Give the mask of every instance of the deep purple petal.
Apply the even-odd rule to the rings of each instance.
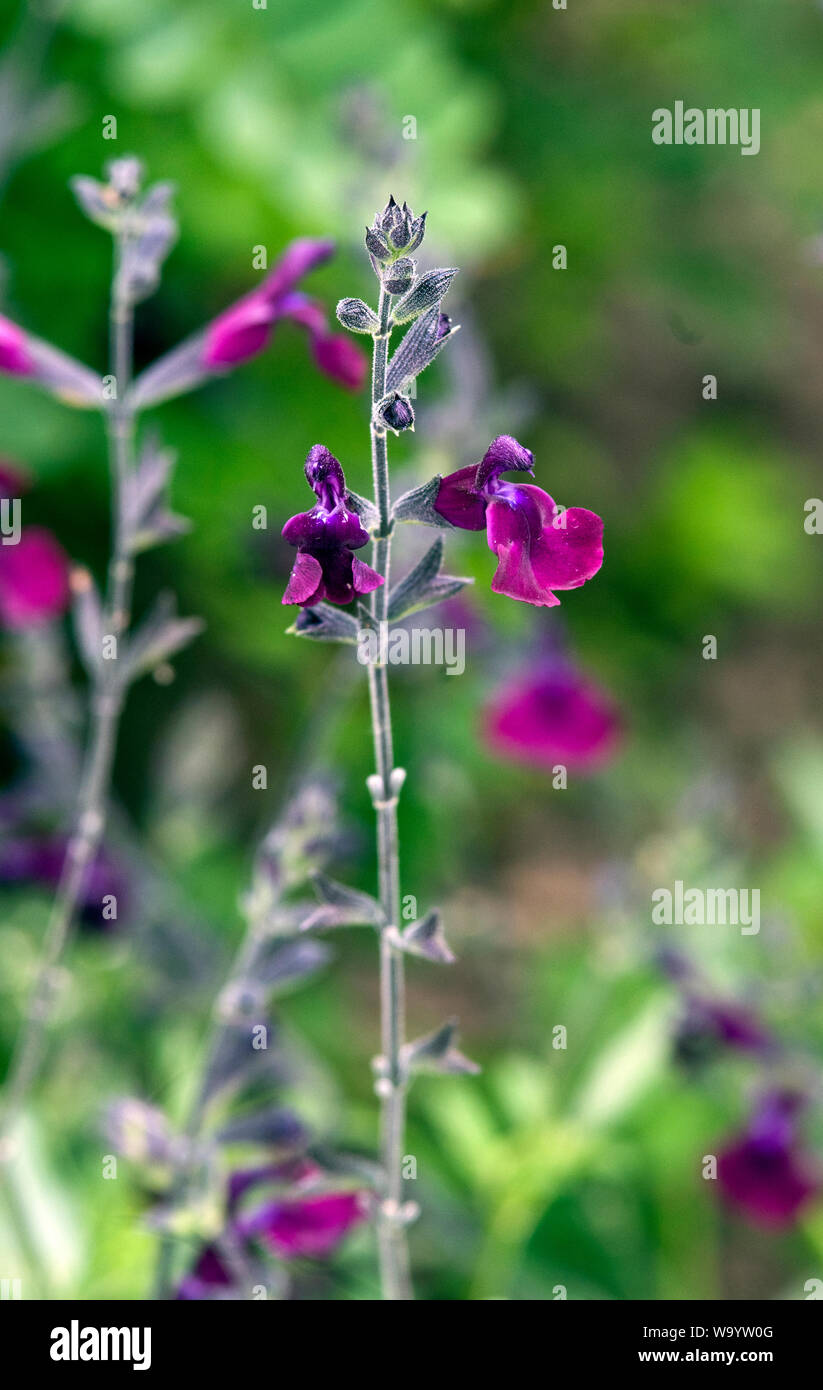
[[[486,526],[486,501],[479,493],[476,487],[477,466],[473,465],[461,469],[442,478],[434,504],[435,510],[453,525],[462,529],[481,530]]]
[[[571,508],[559,513],[549,495],[533,485],[506,485],[489,502],[487,510],[487,529],[490,548],[498,555],[498,567],[492,583],[493,591],[540,606],[555,606],[559,601],[551,590],[579,587],[601,567],[603,556],[601,519],[585,509]]]
[[[311,555],[301,550],[296,557],[282,603],[287,604],[309,605],[322,597],[323,570],[319,562]]]
[[[315,444],[308,452],[304,470],[307,481],[325,509],[329,512],[345,498],[345,479],[342,467],[336,457],[323,444]]]
[[[476,488],[483,489],[490,480],[496,480],[502,473],[513,470],[532,472],[534,461],[533,453],[511,436],[501,435],[493,440],[477,468],[476,475]]]
[[[491,586],[493,591],[538,606],[555,606],[560,602],[535,572],[533,561],[546,527],[555,513],[552,499],[539,489],[530,487],[508,487],[506,500],[493,499],[488,504],[486,517],[488,544],[497,556],[498,564]]]
[[[70,599],[68,558],[50,531],[37,527],[24,528],[16,545],[0,545],[0,623],[10,629],[21,629],[56,618],[66,611]]]
[[[367,564],[354,556],[352,567],[352,586],[356,594],[367,594],[384,584],[384,577],[377,572]]]

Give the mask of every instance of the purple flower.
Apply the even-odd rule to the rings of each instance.
[[[69,564],[67,556],[51,532],[39,527],[23,528],[15,544],[0,542],[0,625],[11,630],[23,629],[61,616],[66,610],[70,601]],[[0,499],[6,500],[18,497],[28,488],[28,482],[12,465],[0,460]]]
[[[293,516],[283,527],[282,535],[298,552],[282,603],[310,606],[324,599],[335,604],[348,604],[355,596],[369,593],[384,582],[382,577],[354,555],[353,551],[367,544],[369,537],[355,512],[347,510],[345,478],[340,463],[324,446],[317,444],[308,453],[305,468],[306,478],[319,500],[310,511]]]
[[[261,285],[215,318],[206,330],[202,348],[202,365],[212,372],[230,369],[257,355],[267,346],[276,323],[288,318],[309,330],[314,358],[321,370],[349,389],[359,390],[365,378],[366,361],[359,349],[338,335],[329,332],[326,316],[318,303],[295,291],[294,287],[303,276],[328,259],[334,249],[334,242],[306,238],[293,242]]]
[[[0,624],[8,629],[17,630],[40,624],[62,615],[68,607],[70,595],[69,582],[69,563],[64,551],[52,534],[43,528],[32,526],[23,529],[16,545],[0,545]]]
[[[493,750],[502,756],[550,771],[559,763],[580,771],[589,771],[601,766],[614,754],[621,735],[621,723],[616,709],[609,697],[565,660],[551,656],[538,661],[532,670],[506,682],[492,697],[485,711],[484,724],[486,736]]]
[[[486,529],[489,547],[497,555],[498,565],[492,583],[493,591],[538,606],[556,606],[559,602],[552,590],[578,588],[598,571],[603,561],[602,520],[595,514],[583,508],[571,508],[561,511],[545,492],[533,485],[500,481],[502,473],[510,471],[533,472],[533,454],[508,435],[495,438],[480,463],[463,468],[442,479],[434,505],[436,510],[454,526],[472,530]]]
[[[796,1131],[796,1118],[804,1103],[802,1096],[786,1091],[776,1091],[765,1094],[743,1132],[732,1140],[721,1153],[718,1160],[718,1179],[722,1196],[727,1203],[736,1208],[754,1224],[772,1228],[787,1227],[794,1223],[803,1208],[821,1190],[821,1175],[810,1155],[800,1146]]]
[[[686,1065],[702,1062],[722,1048],[745,1053],[766,1055],[775,1050],[775,1041],[751,1010],[733,1001],[712,999],[689,993],[684,1012],[677,1024],[674,1042],[676,1059]]]
[[[36,367],[27,347],[27,335],[20,327],[0,314],[0,371],[11,375],[28,377],[35,374]]]
[[[68,838],[57,835],[31,834],[5,838],[0,849],[0,885],[38,884],[52,891],[58,886],[68,849]],[[98,930],[109,930],[121,920],[127,907],[128,888],[121,866],[105,849],[101,849],[86,869],[80,901],[80,920],[84,926]],[[103,917],[104,897],[113,896],[117,904],[117,918]]]
[[[324,1259],[331,1256],[352,1229],[367,1217],[366,1195],[358,1191],[329,1192],[316,1190],[324,1175],[317,1165],[302,1159],[291,1163],[235,1172],[229,1179],[227,1210],[227,1234],[245,1252],[257,1241],[281,1259]],[[191,1272],[181,1283],[178,1293],[180,1299],[201,1299],[219,1297],[233,1287],[234,1279],[218,1245],[210,1244],[203,1248]],[[281,1191],[267,1200],[261,1200],[256,1189],[274,1184]],[[237,1208],[250,1193],[252,1197],[241,1214]]]

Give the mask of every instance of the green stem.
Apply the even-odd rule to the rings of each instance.
[[[400,1057],[405,1032],[404,971],[402,954],[391,945],[384,928],[380,942],[380,981],[381,1043],[384,1071],[377,1084],[381,1102],[381,1157],[384,1174],[384,1190],[378,1214],[378,1237],[382,1293],[385,1300],[400,1301],[412,1299],[407,1238],[402,1216],[402,1166],[404,1143],[406,1091]],[[388,924],[400,925],[399,850],[397,816],[398,787],[393,784],[394,761],[388,671],[380,656],[368,669],[371,718],[375,752],[376,790],[372,798],[376,810],[379,898]],[[372,593],[372,614],[380,633],[380,654],[388,615],[391,540],[390,497],[386,430],[371,420],[371,442],[374,488],[378,517],[372,567],[384,577],[384,584]],[[379,328],[373,343],[372,406],[376,405],[385,395],[391,297],[381,286],[378,310]]]

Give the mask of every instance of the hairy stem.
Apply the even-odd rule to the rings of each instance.
[[[384,928],[380,942],[381,1046],[384,1072],[377,1083],[381,1101],[381,1156],[384,1173],[384,1189],[378,1215],[378,1236],[382,1293],[385,1300],[412,1300],[407,1239],[402,1217],[402,1166],[404,1143],[406,1088],[400,1060],[405,1028],[404,973],[402,954],[391,945]],[[383,634],[387,623],[390,568],[390,493],[386,430],[371,420],[371,447],[377,521],[372,567],[384,577],[384,584],[372,593],[372,615],[380,630],[379,656],[368,668],[371,717],[375,752],[376,781],[373,796],[377,820],[379,898],[388,923],[399,927],[400,897],[397,803],[399,788],[393,785],[393,741],[387,665],[383,662]],[[380,324],[373,344],[372,405],[376,405],[385,394],[391,296],[381,287],[378,311]]]
[[[101,662],[91,692],[89,733],[74,822],[44,939],[40,963],[16,1043],[6,1083],[0,1131],[0,1159],[12,1157],[12,1135],[40,1069],[58,993],[59,968],[74,926],[88,868],[100,848],[123,697],[122,687],[112,671],[112,663]],[[112,507],[112,552],[108,573],[105,611],[107,633],[120,637],[129,626],[133,568],[126,535],[123,491],[132,463],[134,420],[126,399],[132,372],[133,313],[131,304],[118,294],[118,271],[123,250],[123,234],[116,238],[110,313],[110,359],[116,382],[116,395],[105,415],[109,451]]]

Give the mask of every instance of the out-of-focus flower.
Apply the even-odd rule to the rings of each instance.
[[[607,695],[564,658],[550,656],[538,659],[533,668],[505,682],[492,696],[486,708],[484,722],[486,737],[493,750],[501,756],[551,771],[558,763],[578,771],[591,771],[604,765],[617,749],[621,734],[621,723],[616,707]]]
[[[66,611],[70,600],[69,576],[70,568],[68,558],[52,533],[42,527],[30,526],[22,529],[16,541],[9,537],[0,537],[0,625],[11,630],[25,629],[60,616]],[[11,465],[0,460],[0,501],[17,498],[28,488],[27,480]]]
[[[533,454],[510,436],[497,436],[480,462],[442,478],[434,505],[437,512],[457,528],[487,531],[488,545],[499,561],[492,583],[492,591],[538,606],[556,606],[560,602],[553,591],[579,587],[598,571],[603,562],[602,519],[586,509],[574,507],[561,510],[547,494],[534,485],[503,482],[500,476],[507,471],[533,472]]]
[[[325,1176],[319,1166],[303,1159],[290,1163],[234,1172],[229,1179],[226,1232],[229,1240],[247,1252],[258,1242],[280,1259],[328,1259],[355,1226],[367,1218],[366,1194],[358,1191],[331,1192],[318,1189]],[[204,1246],[190,1274],[181,1283],[177,1298],[192,1300],[221,1297],[232,1288],[235,1279],[218,1242]],[[276,1195],[261,1199],[260,1190],[273,1185],[278,1189]]]
[[[16,545],[0,545],[0,624],[10,629],[23,629],[58,617],[66,611],[70,600],[68,558],[52,534],[43,528],[33,526],[24,528]]]
[[[782,1228],[793,1224],[803,1209],[821,1190],[821,1173],[812,1156],[803,1149],[797,1133],[797,1118],[804,1105],[803,1097],[791,1091],[772,1091],[763,1096],[743,1132],[731,1140],[719,1155],[717,1173],[721,1194],[726,1202],[737,1209],[753,1223],[770,1228]]]
[[[66,404],[86,408],[101,408],[103,403],[102,379],[83,364],[46,342],[30,334],[4,316],[0,315],[0,372],[32,381],[55,395]]]
[[[0,847],[0,885],[40,885],[53,891],[58,886],[69,842],[63,835],[32,835],[6,836]],[[122,867],[107,850],[101,849],[86,869],[81,899],[79,919],[88,928],[109,931],[120,922],[128,909],[128,884]],[[104,904],[104,899],[114,899],[116,916],[112,914],[113,905]]]
[[[778,1041],[762,1022],[754,1008],[749,1005],[715,995],[708,984],[702,980],[687,957],[681,951],[665,946],[655,955],[661,971],[679,988],[682,1000],[682,1011],[674,1029],[674,1053],[677,1061],[688,1067],[709,1061],[724,1048],[765,1058],[776,1054],[779,1049]]]
[[[138,378],[133,390],[133,402],[141,408],[193,388],[212,375],[226,372],[257,356],[268,346],[277,323],[287,320],[307,329],[315,362],[320,369],[347,389],[360,390],[367,372],[367,360],[358,347],[342,336],[330,331],[325,311],[319,303],[295,289],[300,279],[329,258],[335,248],[332,241],[306,238],[293,241],[261,284],[224,311],[181,346],[164,355]]]
[[[325,446],[317,444],[308,453],[304,473],[318,500],[314,508],[291,518],[283,528],[282,535],[298,552],[282,603],[309,606],[323,599],[335,604],[347,604],[357,595],[367,594],[383,583],[383,578],[352,553],[368,543],[369,536],[355,512],[348,510],[345,479],[341,465]]]
[[[723,1048],[758,1055],[766,1055],[776,1050],[776,1042],[751,1009],[732,1001],[711,999],[694,994],[688,994],[684,1011],[675,1028],[674,1049],[677,1060],[688,1066],[708,1060]]]
[[[21,328],[0,314],[0,371],[10,375],[31,376],[35,373],[35,364],[27,348],[27,336]]]

